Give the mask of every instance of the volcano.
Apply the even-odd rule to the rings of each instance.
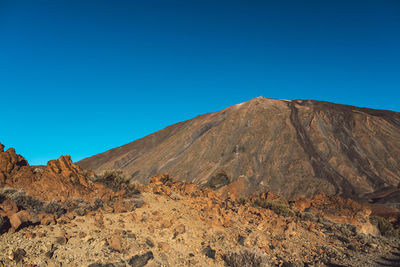
[[[300,196],[309,197],[317,193],[355,198],[361,198],[366,195],[396,188],[400,181],[400,113],[390,111],[370,109],[311,100],[280,100],[258,97],[247,102],[235,105],[214,113],[208,113],[186,121],[175,124],[138,140],[77,162],[81,167],[99,172],[112,169],[119,169],[138,182],[147,182],[148,178],[158,173],[167,173],[179,180],[201,184],[220,190],[233,190],[239,195],[270,191],[289,199]]]

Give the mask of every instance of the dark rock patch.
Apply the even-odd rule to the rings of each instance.
[[[128,263],[131,267],[141,267],[145,266],[148,262],[149,261],[154,258],[153,253],[150,251],[146,253],[141,255],[136,255],[131,258]]]

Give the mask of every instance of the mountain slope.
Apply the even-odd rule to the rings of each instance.
[[[291,101],[268,99],[259,97],[247,102],[233,106],[218,112],[202,115],[187,121],[175,124],[141,139],[83,160],[77,163],[82,167],[97,170],[120,169],[137,181],[146,182],[147,178],[157,173],[166,172],[178,179],[208,185],[215,188],[231,183],[229,190],[233,190],[239,195],[264,191],[272,191],[287,198],[299,196],[310,196],[317,192],[354,197],[355,198],[385,188],[398,186],[400,179],[400,114],[395,112],[368,109],[325,102],[297,100]]]

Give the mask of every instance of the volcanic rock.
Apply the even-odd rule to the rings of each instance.
[[[9,221],[8,217],[4,217],[0,215],[0,234],[4,233],[4,232],[8,231],[11,226]]]
[[[29,212],[25,210],[22,210],[17,213],[16,213],[9,217],[10,221],[10,223],[13,229],[17,230],[21,225],[29,223],[33,223],[37,221],[37,220],[33,218],[33,217]]]
[[[114,233],[109,243],[110,243],[110,247],[114,250],[120,252],[122,252],[122,239],[120,234],[118,233]]]
[[[15,262],[16,260],[16,263],[20,263],[19,262],[23,261],[23,260],[26,255],[26,251],[23,249],[20,248],[16,249],[13,253],[13,258]]]
[[[4,150],[4,145],[0,143],[0,186],[2,183],[6,183],[8,178],[25,166],[29,166],[27,161],[20,155],[16,154],[15,150],[14,148],[10,148],[5,151]]]
[[[215,259],[215,255],[216,251],[209,246],[208,246],[204,248],[203,251],[204,255],[212,259]]]
[[[108,199],[121,193],[119,192],[113,192],[104,185],[97,183],[93,183],[88,180],[95,175],[92,171],[83,170],[77,165],[73,163],[69,155],[63,156],[56,160],[50,160],[43,171],[37,172],[34,167],[29,166],[26,160],[20,155],[16,154],[14,149],[10,148],[4,152],[3,145],[0,154],[0,186],[5,187],[9,187],[22,189],[26,193],[41,200],[51,200],[53,201],[60,200],[64,201],[71,198],[94,199],[94,197]]]
[[[146,253],[141,255],[136,255],[129,260],[128,264],[132,267],[141,267],[145,266],[148,262],[150,260],[154,258],[153,253],[150,251]]]
[[[10,216],[18,211],[18,208],[16,203],[15,202],[15,201],[8,199],[7,199],[1,203],[0,206],[0,216]]]

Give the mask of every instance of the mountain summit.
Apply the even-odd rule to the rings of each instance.
[[[201,115],[193,119],[178,123],[128,144],[82,160],[78,164],[82,167],[98,171],[114,169],[120,169],[137,181],[144,182],[152,175],[167,172],[177,179],[207,185],[213,188],[235,192],[237,196],[258,192],[272,191],[284,197],[311,196],[318,192],[355,198],[391,187],[397,187],[400,181],[400,113],[308,100],[278,100],[258,97],[247,102],[235,105],[218,112]]]

